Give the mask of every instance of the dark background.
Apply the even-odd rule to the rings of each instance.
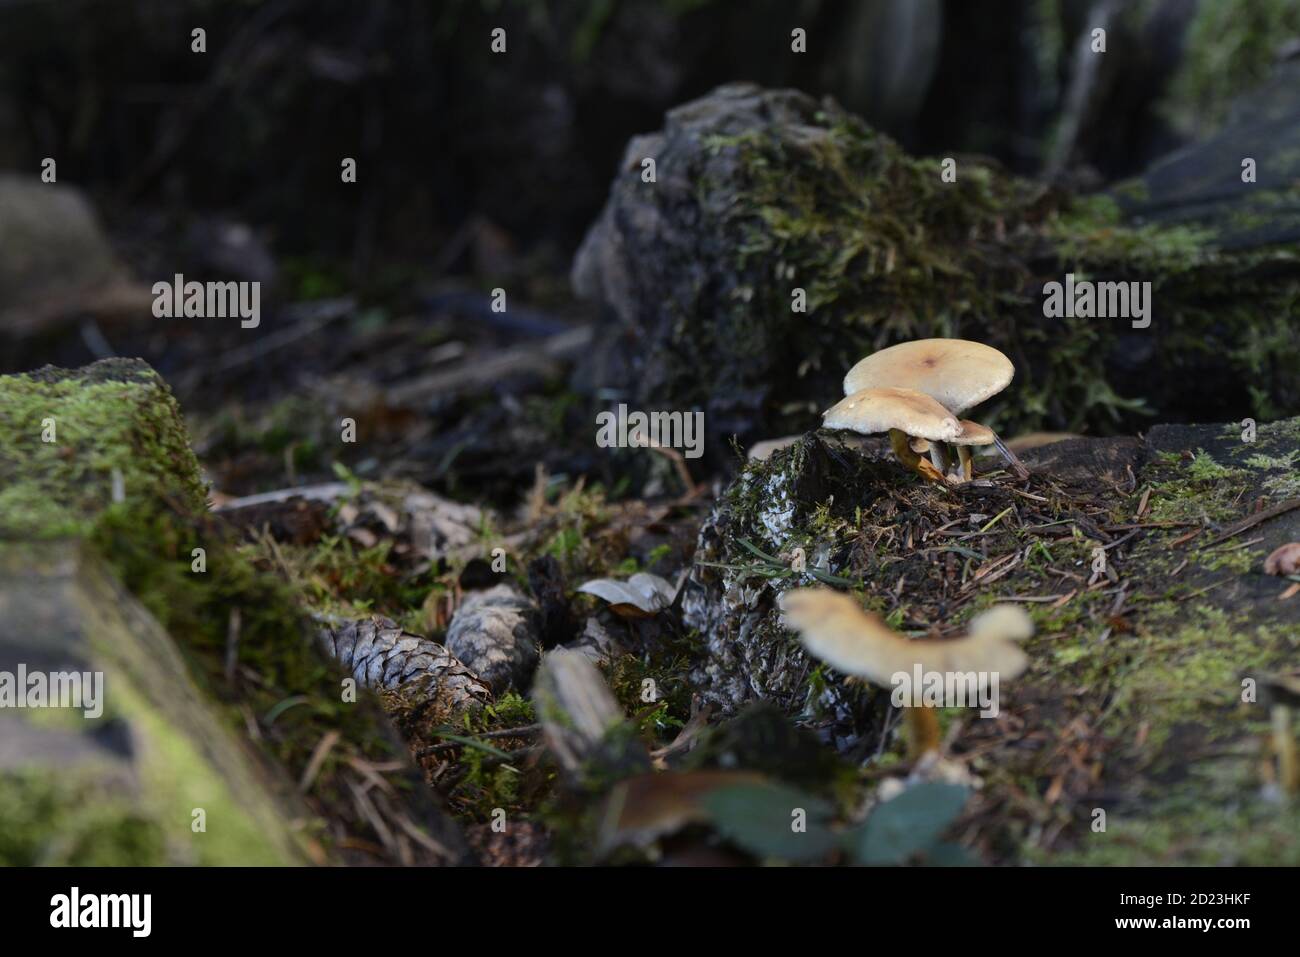
[[[1192,132],[1172,122],[1170,94],[1199,5],[1193,0],[1124,4],[1006,0],[695,0],[562,2],[279,0],[11,0],[0,3],[0,168],[36,172],[43,156],[58,157],[61,181],[90,190],[123,240],[167,241],[203,217],[218,215],[254,225],[298,280],[376,286],[398,262],[429,273],[490,274],[496,265],[484,245],[534,259],[536,268],[560,273],[601,204],[627,137],[659,127],[664,110],[730,80],[748,80],[832,96],[918,153],[981,153],[1019,173],[1060,176],[1085,187],[1130,174]],[[1108,17],[1111,74],[1099,80],[1068,148],[1059,147],[1073,80],[1073,51],[1087,25]],[[809,55],[789,56],[789,31],[796,25],[808,30]],[[339,183],[339,161],[356,157],[361,175],[355,188]],[[489,33],[497,25],[508,31],[508,56],[489,53]],[[1237,46],[1229,51],[1248,78],[1258,56]],[[208,53],[191,53],[190,30],[206,28]],[[1226,100],[1235,80],[1225,69],[1214,87]],[[478,243],[457,244],[465,224],[472,224]],[[1252,19],[1248,3],[1235,17]]]

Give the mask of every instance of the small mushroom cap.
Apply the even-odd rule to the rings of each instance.
[[[933,338],[900,343],[867,356],[850,369],[844,380],[845,395],[869,388],[900,387],[922,391],[956,415],[1003,390],[1014,377],[1014,367],[1009,359],[997,349],[977,342],[958,339]]]
[[[929,440],[921,438],[913,438],[909,440],[909,445],[912,450],[919,454],[925,454],[930,451],[931,445]]]
[[[959,420],[963,430],[954,438],[949,440],[953,445],[970,446],[979,446],[992,445],[996,440],[995,432],[984,425],[968,420]]]
[[[1264,570],[1266,574],[1281,576],[1289,576],[1300,572],[1300,542],[1291,542],[1282,545],[1273,551],[1266,559],[1264,563]]]
[[[1020,642],[1029,639],[1035,633],[1032,619],[1024,609],[1016,605],[1004,604],[992,607],[973,617],[968,626],[968,636],[974,639],[983,640]]]
[[[968,636],[950,640],[908,640],[891,629],[880,617],[864,610],[851,596],[824,588],[800,588],[783,593],[779,603],[786,624],[800,632],[804,646],[816,657],[842,672],[860,677],[882,687],[890,687],[895,673],[910,673],[918,663],[925,672],[968,672],[997,673],[1002,680],[1011,680],[1022,674],[1029,660],[1017,643],[1033,633],[1033,624],[1024,610],[1014,606],[997,606],[972,619]]]
[[[908,388],[871,388],[853,393],[826,411],[823,417],[825,428],[844,429],[866,434],[885,432],[895,428],[910,436],[934,440],[947,440],[956,436],[962,429],[958,420],[930,396]]]

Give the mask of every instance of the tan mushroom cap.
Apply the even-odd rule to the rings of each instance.
[[[1014,366],[1002,352],[981,343],[959,339],[933,338],[900,343],[867,356],[849,370],[843,384],[846,395],[870,388],[900,387],[917,390],[931,396],[952,413],[958,414],[1003,390],[1014,377]]]
[[[968,420],[959,420],[963,430],[954,438],[948,441],[953,445],[966,446],[982,446],[994,444],[996,440],[996,436],[993,430],[981,424]]]
[[[851,596],[825,588],[800,588],[785,592],[778,601],[786,626],[800,632],[803,645],[816,657],[844,673],[859,676],[883,687],[891,687],[892,677],[899,672],[910,673],[917,664],[926,672],[950,673],[957,672],[997,673],[1001,679],[1012,680],[1022,674],[1029,659],[1018,643],[1033,635],[1034,625],[1025,610],[1015,606],[995,606],[972,619],[965,637],[948,640],[909,640],[894,631],[877,615],[866,611]]]
[[[866,434],[874,434],[896,429],[910,436],[936,440],[949,440],[962,431],[959,421],[934,399],[923,393],[908,388],[871,388],[853,393],[826,411],[823,416],[825,428],[844,429]]]

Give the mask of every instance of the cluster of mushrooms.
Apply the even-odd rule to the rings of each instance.
[[[1002,352],[987,345],[962,339],[932,338],[898,344],[870,355],[855,364],[844,379],[845,398],[824,413],[824,426],[867,434],[888,432],[894,453],[905,466],[931,481],[959,484],[973,479],[972,447],[995,445],[1021,479],[1029,473],[990,428],[958,416],[1006,388],[1014,376],[1014,366]],[[780,605],[786,625],[801,633],[804,645],[814,656],[842,672],[883,688],[891,688],[895,676],[919,668],[926,673],[964,673],[983,679],[994,673],[1003,679],[1015,679],[1029,663],[1019,644],[1033,634],[1033,623],[1023,609],[1009,605],[997,606],[973,618],[966,635],[953,641],[910,640],[892,630],[879,616],[864,611],[852,597],[826,588],[798,588],[783,594]],[[911,755],[917,759],[940,750],[939,725],[933,707],[905,706]]]
[[[824,426],[867,434],[888,432],[894,453],[905,466],[931,481],[959,484],[973,479],[972,447],[995,445],[1015,471],[1023,477],[1024,468],[989,427],[957,416],[1005,389],[1014,376],[1014,364],[1000,351],[984,344],[962,339],[931,338],[902,343],[869,355],[851,368],[843,381],[846,397],[823,414]]]

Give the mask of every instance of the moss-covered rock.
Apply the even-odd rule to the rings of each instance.
[[[1140,177],[1113,188],[1112,193],[1130,221],[1208,230],[1220,247],[1233,250],[1274,249],[1271,259],[1277,264],[1295,259],[1300,241],[1300,60],[1276,64],[1258,88],[1239,98],[1227,123],[1210,137],[1155,162]],[[1295,317],[1294,298],[1280,316]],[[1300,24],[1300,6],[1292,14]]]
[[[663,130],[630,141],[604,210],[579,251],[572,275],[577,292],[601,305],[609,323],[591,361],[590,376],[644,409],[703,407],[711,437],[761,438],[805,428],[840,392],[841,377],[860,356],[898,340],[930,336],[964,336],[993,344],[1011,356],[1019,369],[1015,387],[990,413],[1005,426],[1113,429],[1117,420],[1141,412],[1202,418],[1300,412],[1300,390],[1291,369],[1300,359],[1288,330],[1300,312],[1296,243],[1228,248],[1212,223],[1140,224],[1125,220],[1114,198],[1071,199],[971,158],[958,158],[956,182],[943,182],[939,159],[916,159],[836,105],[797,93],[732,84],[668,112]],[[1078,278],[1152,283],[1151,327],[1135,330],[1126,319],[1050,319],[1043,316],[1043,284],[1071,272]],[[656,182],[642,181],[645,158],[655,159]],[[806,313],[793,311],[799,289],[806,293]],[[1261,194],[1290,185],[1261,184]],[[1237,179],[1238,162],[1221,175]]]
[[[1252,94],[1260,103],[1268,101],[1270,95],[1256,90],[1266,81],[1287,44],[1300,39],[1300,7],[1291,0],[1222,0],[1198,3],[1186,29],[1182,56],[1163,107],[1173,120],[1186,131],[1201,133],[1214,129],[1227,118],[1235,100],[1243,94]]]
[[[0,710],[6,752],[0,776],[6,811],[0,830],[0,860],[5,864],[291,864],[309,861],[292,821],[302,811],[278,800],[250,753],[240,745],[193,682],[175,645],[150,614],[120,587],[93,552],[68,543],[0,547],[0,670],[16,676],[20,670],[102,675],[101,695],[90,708]]]
[[[1300,817],[1271,798],[1267,708],[1243,699],[1242,676],[1293,668],[1300,649],[1300,603],[1279,599],[1288,582],[1262,572],[1263,558],[1281,543],[1300,539],[1296,462],[1300,457],[1300,418],[1247,429],[1240,426],[1158,426],[1143,439],[1077,439],[1025,453],[1032,478],[1016,485],[987,462],[985,479],[950,490],[924,484],[880,453],[813,433],[761,463],[750,463],[724,493],[703,530],[684,612],[705,643],[705,659],[692,676],[704,697],[728,711],[751,699],[769,699],[870,765],[904,761],[886,693],[855,684],[808,657],[779,620],[775,599],[785,588],[819,583],[850,590],[904,633],[942,637],[958,634],[971,614],[998,601],[1016,601],[1029,610],[1037,625],[1026,675],[1002,688],[1002,715],[985,721],[964,710],[943,711],[952,757],[983,782],[971,816],[976,846],[990,862],[1300,863]],[[1107,830],[1094,830],[1097,809],[1106,811]],[[798,549],[807,571],[792,568]]]
[[[168,500],[189,516],[203,512],[206,496],[175,400],[160,378],[145,363],[132,360],[104,360],[80,370],[48,368],[28,375],[0,377],[0,431],[5,445],[0,454],[0,539],[34,540],[86,536],[108,512],[152,508]],[[115,474],[121,499],[114,501]]]
[[[43,183],[35,178],[0,174],[0,308],[0,336],[29,333],[47,323],[85,313],[104,315],[147,310],[149,302],[148,290],[133,283],[114,254],[88,201],[75,189]]]
[[[375,699],[363,690],[351,696],[337,667],[320,653],[295,591],[266,570],[206,510],[206,492],[174,399],[158,375],[139,361],[109,360],[75,371],[48,368],[29,375],[0,377],[0,556],[4,561],[4,667],[34,660],[78,660],[104,672],[114,728],[127,729],[132,746],[114,756],[88,721],[56,740],[28,731],[4,764],[16,775],[4,786],[60,795],[57,812],[26,811],[33,826],[45,821],[50,830],[0,837],[0,848],[17,859],[82,859],[82,850],[61,846],[58,831],[80,814],[89,795],[111,794],[124,831],[84,854],[119,863],[381,860],[435,863],[463,860],[465,845],[409,765],[391,774],[389,791],[365,797],[365,766],[403,766],[404,749]],[[81,781],[49,782],[39,769],[65,746],[86,758]],[[175,814],[186,804],[208,811],[208,831],[189,840]]]

